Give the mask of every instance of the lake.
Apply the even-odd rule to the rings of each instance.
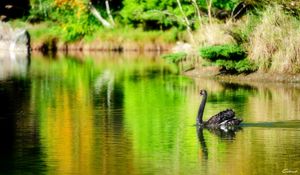
[[[176,67],[165,62],[154,54],[150,55],[105,53],[70,54],[66,56],[59,54],[55,56],[44,56],[35,52],[24,68],[24,63],[20,72],[16,69],[2,70],[0,78],[0,174],[164,174],[266,174],[300,173],[300,84],[265,83],[237,84],[209,79],[191,78],[176,74]],[[200,89],[205,89],[209,92],[204,116],[205,120],[222,110],[229,108],[235,109],[237,115],[245,121],[240,131],[228,133],[220,131],[198,130],[195,125],[196,114],[201,100],[199,93]],[[7,66],[0,67],[13,67],[15,63],[6,62]]]

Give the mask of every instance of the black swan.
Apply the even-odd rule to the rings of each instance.
[[[203,96],[199,109],[197,118],[197,122],[196,120],[198,126],[206,128],[219,128],[225,130],[237,127],[242,121],[242,120],[235,117],[235,113],[232,109],[228,109],[224,110],[213,116],[208,120],[204,122],[203,121],[203,114],[207,98],[207,91],[205,90],[201,90],[199,94]]]

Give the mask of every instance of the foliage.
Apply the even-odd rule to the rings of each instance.
[[[30,13],[28,17],[28,21],[32,23],[35,23],[43,21],[50,20],[51,14],[51,13],[53,10],[53,0],[46,0],[42,1],[38,0],[30,0],[31,10],[30,8]]]
[[[161,57],[169,61],[170,62],[175,63],[179,63],[179,62],[184,60],[187,56],[188,55],[184,52],[179,52],[177,53],[173,53],[164,55]]]
[[[53,22],[54,25],[51,26],[53,34],[62,37],[66,41],[72,41],[77,40],[81,38],[86,35],[92,34],[98,27],[98,23],[94,17],[89,13],[87,3],[88,5],[88,0],[74,0],[70,1],[66,0],[47,0],[43,1],[31,0],[31,6],[32,6],[28,20],[33,23],[44,21]]]
[[[287,13],[298,16],[300,15],[300,1],[296,0],[245,0],[244,2],[247,4],[254,6],[259,8],[264,7],[268,8],[271,5],[280,5],[284,11],[285,10]]]
[[[237,45],[229,44],[225,45],[211,46],[200,48],[200,53],[201,57],[210,61],[223,69],[221,70],[224,71],[232,73],[248,73],[256,71],[257,69],[256,65],[246,58],[246,53],[242,47]]]
[[[243,18],[238,20],[233,23],[231,23],[227,33],[231,34],[230,35],[234,40],[236,44],[241,45],[247,45],[249,42],[250,37],[253,32],[255,28],[260,22],[261,19],[260,16],[259,16],[253,12],[248,12]]]
[[[212,7],[220,10],[226,10],[231,12],[237,4],[241,2],[241,0],[212,0]],[[198,2],[200,6],[201,7],[206,9],[207,7],[206,1],[200,0],[198,0]]]
[[[210,61],[215,61],[219,59],[226,60],[233,60],[237,61],[242,59],[245,58],[246,54],[243,48],[237,45],[231,44],[225,44],[227,45],[222,45],[212,46],[202,47],[200,50],[200,56],[205,59],[212,60]]]
[[[101,26],[94,16],[91,15],[88,8],[88,3],[91,2],[103,16],[105,19],[107,15],[104,1],[94,0],[46,0],[42,1],[38,0],[30,0],[31,8],[32,6],[28,19],[30,22],[35,23],[45,21],[50,21],[57,24],[54,29],[56,35],[62,36],[65,41],[72,41],[80,39],[85,36],[93,34]],[[182,15],[177,3],[177,0],[138,0],[140,1],[132,0],[117,0],[110,4],[111,9],[117,24],[136,27],[140,27],[146,30],[164,30],[172,28],[184,28],[185,26]],[[190,20],[196,28],[195,19],[196,15],[194,7],[190,0],[180,0],[185,14]],[[229,1],[213,0],[213,7],[220,9],[232,9],[239,0]],[[205,14],[207,5],[205,1],[197,1],[200,8]]]
[[[216,65],[220,66],[224,70],[228,72],[231,72],[236,73],[234,72],[241,73],[248,73],[253,72],[257,70],[257,66],[252,62],[247,59],[239,60],[240,61],[226,60],[222,60],[220,59],[216,61]]]
[[[135,27],[140,25],[144,28],[149,29],[163,29],[172,27],[176,26],[177,27],[183,27],[184,25],[182,15],[179,8],[176,0],[142,0],[138,1],[134,0],[124,0],[123,3],[124,7],[121,11],[121,15],[125,23],[131,25],[135,26]],[[241,0],[212,0],[212,6],[215,12],[215,16],[222,11],[229,11],[228,15]],[[186,16],[194,22],[196,15],[194,7],[191,1],[187,0],[180,0],[183,9]],[[207,12],[207,5],[206,1],[197,0],[198,5],[204,14],[208,13]]]
[[[139,1],[133,0],[123,0],[124,7],[121,11],[121,15],[123,18],[125,23],[130,25],[137,26],[141,26],[146,29],[163,29],[170,28],[174,26],[183,26],[183,22],[181,14],[176,0],[163,0],[165,1],[157,0],[143,0]],[[181,0],[182,6],[186,16],[190,17],[194,15],[194,9],[190,1],[186,0]]]
[[[60,23],[60,25],[55,28],[56,32],[57,33],[61,33],[64,40],[67,41],[72,41],[77,40],[84,37],[84,36],[93,34],[93,32],[95,32],[98,27],[98,26],[94,24],[97,22],[95,22],[93,17],[85,14],[78,17],[70,16],[66,17],[65,20],[67,21]]]
[[[300,62],[300,49],[299,20],[291,15],[299,14],[300,2],[289,0],[285,1],[279,0],[275,0],[279,5],[266,8],[263,13],[257,13],[248,15],[242,19],[231,23],[222,24],[217,22],[209,25],[203,24],[198,33],[196,39],[198,45],[214,45],[200,48],[201,57],[216,63],[229,70],[247,71],[252,67],[245,61],[243,61],[246,56],[246,52],[240,45],[246,46],[249,58],[259,65],[260,70],[295,73],[299,72]],[[45,21],[50,21],[51,29],[46,29],[42,32],[36,31],[35,35],[44,35],[61,38],[65,41],[72,41],[81,39],[98,38],[112,40],[116,40],[122,42],[131,41],[136,42],[145,40],[155,42],[164,41],[173,42],[178,40],[179,30],[177,29],[183,27],[182,15],[180,11],[176,0],[165,0],[161,1],[157,0],[119,0],[112,4],[112,9],[113,15],[119,16],[117,23],[127,26],[141,27],[133,30],[128,27],[120,29],[107,31],[101,29],[101,25],[90,13],[87,5],[89,0],[46,0],[42,1],[36,0],[31,0],[31,12],[28,20],[32,22]],[[232,11],[241,0],[212,0],[212,11],[216,13],[221,10]],[[193,23],[196,16],[194,8],[190,0],[180,0],[186,15]],[[265,7],[271,0],[246,0],[245,3]],[[92,2],[101,13],[105,11],[104,1],[92,0]],[[167,58],[173,62],[178,62],[187,55],[174,54]],[[198,0],[197,2],[203,15],[207,10],[207,2]],[[161,33],[169,28],[173,28],[164,35]],[[155,31],[152,29],[160,29],[160,31]],[[146,33],[142,29],[148,30]],[[265,9],[259,8],[258,11]]]

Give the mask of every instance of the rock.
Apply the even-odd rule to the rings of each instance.
[[[26,75],[29,63],[30,63],[30,37],[28,32],[24,29],[12,29],[10,25],[6,23],[0,22],[0,81],[11,77],[16,75],[20,76],[21,75]]]
[[[0,52],[6,52],[4,51],[15,52],[21,52],[28,53],[29,55],[30,49],[30,37],[28,32],[24,29],[12,29],[10,25],[8,23],[0,22]]]
[[[191,44],[185,43],[178,41],[174,47],[172,48],[172,52],[174,53],[183,52],[188,53],[192,51],[192,47]]]

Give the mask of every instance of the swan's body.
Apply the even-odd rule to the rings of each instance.
[[[207,97],[207,93],[206,90],[201,90],[200,93],[203,97],[202,101],[199,108],[197,119],[197,121],[196,121],[198,126],[209,128],[219,128],[225,130],[238,126],[242,121],[242,120],[235,117],[235,112],[231,109],[227,109],[213,116],[208,120],[205,122],[203,122],[203,114],[206,102]]]

